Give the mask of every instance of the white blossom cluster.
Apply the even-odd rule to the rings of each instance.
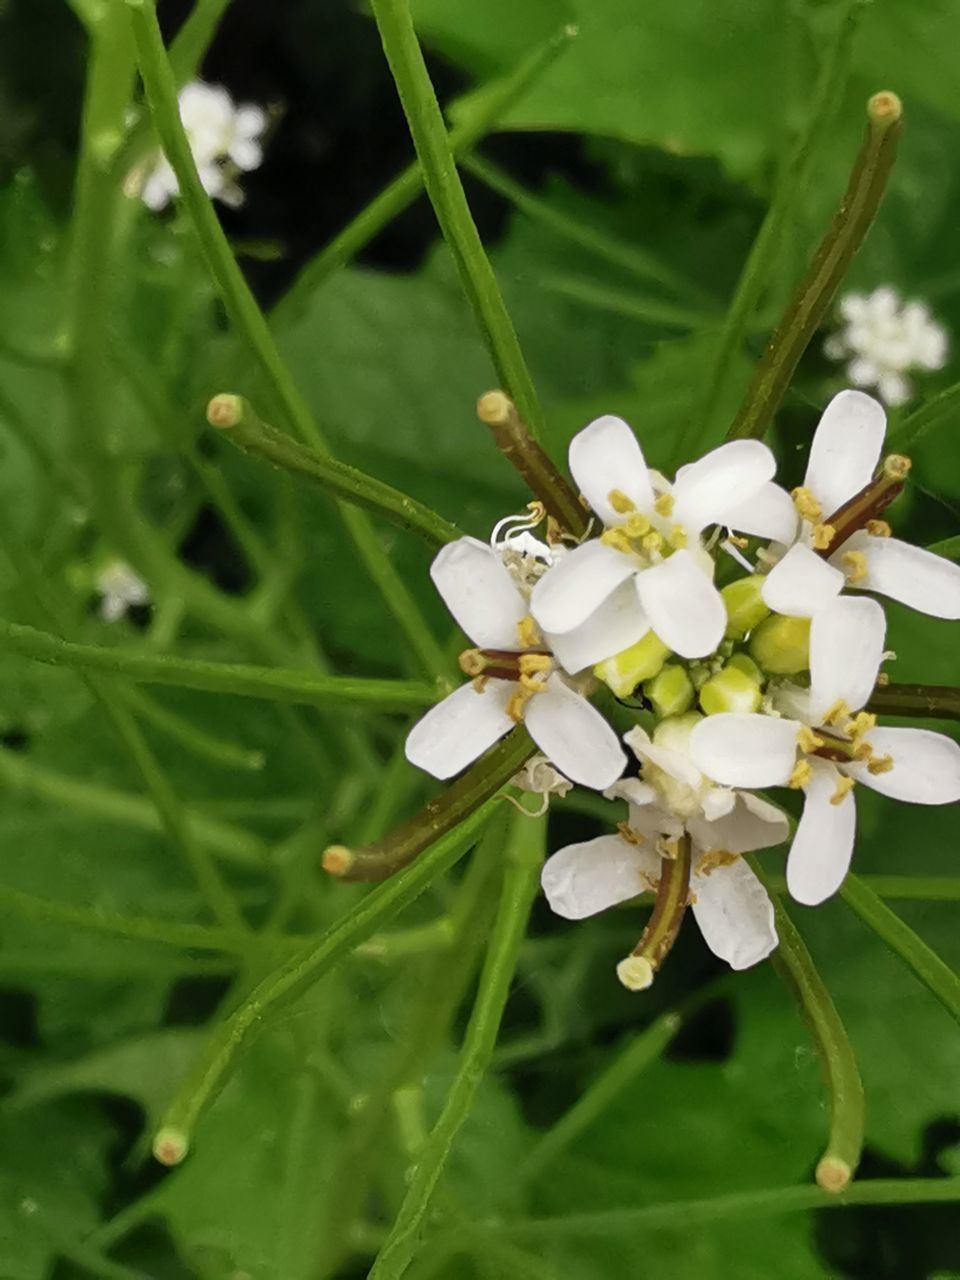
[[[918,301],[904,301],[892,287],[881,286],[868,295],[850,294],[842,299],[839,308],[843,326],[827,339],[823,349],[829,358],[845,362],[846,376],[854,386],[875,389],[882,401],[891,406],[903,405],[914,393],[909,373],[914,370],[933,371],[944,367],[948,354],[947,330],[933,319],[926,304]]]
[[[577,920],[656,888],[682,837],[692,842],[689,904],[709,948],[736,970],[758,963],[778,945],[772,903],[742,855],[790,840],[791,823],[758,789],[793,788],[805,797],[787,859],[787,889],[801,904],[816,905],[838,891],[854,850],[857,785],[918,805],[960,800],[960,744],[924,729],[881,726],[866,706],[884,675],[886,618],[874,592],[941,619],[960,620],[960,566],[891,536],[889,524],[872,516],[870,499],[907,460],[881,458],[887,421],[881,404],[861,391],[847,390],[828,404],[812,442],[804,483],[790,494],[775,483],[775,457],[762,442],[728,442],[680,471],[673,482],[648,467],[634,431],[618,417],[601,417],[577,434],[569,450],[570,470],[595,519],[584,541],[541,541],[532,534],[544,512],[501,521],[488,544],[466,536],[440,550],[430,575],[455,620],[476,647],[461,654],[461,667],[471,679],[426,713],[406,738],[408,760],[441,780],[457,774],[521,722],[541,753],[514,782],[546,796],[577,784],[627,803],[626,818],[613,833],[558,850],[544,865],[542,884],[553,911]],[[604,686],[634,712],[635,725],[622,739],[589,699]],[[625,961],[617,972],[628,986],[646,986]]]
[[[237,182],[238,174],[256,169],[263,160],[262,139],[267,126],[267,116],[259,106],[249,104],[237,105],[224,87],[194,81],[184,86],[178,98],[180,116],[203,187],[208,195],[232,207],[241,206],[245,195]],[[151,210],[160,211],[179,193],[178,179],[164,154],[159,151],[138,178],[136,184],[141,199]]]

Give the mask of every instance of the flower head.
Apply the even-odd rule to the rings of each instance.
[[[848,294],[840,303],[843,326],[826,341],[824,350],[831,359],[846,361],[846,374],[855,386],[875,388],[883,401],[892,407],[905,403],[912,395],[912,385],[907,375],[912,369],[933,370],[942,368],[948,357],[948,340],[946,330],[934,321],[926,305],[918,301],[904,302],[893,288],[883,285],[868,295]]]
[[[100,595],[99,614],[105,621],[116,622],[126,614],[131,607],[145,605],[150,601],[149,589],[145,581],[124,561],[113,559],[101,569],[96,578],[96,588]]]

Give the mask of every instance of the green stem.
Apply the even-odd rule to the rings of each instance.
[[[803,354],[821,322],[856,253],[874,220],[894,161],[901,127],[902,105],[893,93],[884,92],[874,95],[867,104],[867,132],[843,199],[761,360],[738,415],[727,433],[726,439],[759,438],[766,432]]]
[[[920,407],[905,417],[891,434],[887,442],[887,448],[894,452],[903,453],[912,448],[931,431],[943,425],[960,409],[960,383],[955,383],[939,393]]]
[[[155,0],[126,0],[137,48],[138,63],[154,121],[166,155],[176,175],[184,207],[198,237],[200,248],[234,328],[242,335],[263,372],[272,397],[298,435],[320,453],[330,452],[316,422],[294,383],[264,317],[235,260],[211,202],[201,184],[179,114],[176,81],[168,59],[156,17]],[[363,563],[425,670],[432,675],[441,675],[447,670],[443,653],[401,578],[389,561],[366,515],[340,503],[338,509]]]
[[[466,853],[495,809],[492,800],[469,816],[458,828],[442,837],[413,865],[371,892],[315,942],[297,952],[284,964],[270,973],[214,1032],[165,1115],[153,1147],[163,1163],[177,1163],[186,1155],[199,1117],[216,1096],[234,1068],[239,1052],[269,1017],[273,1017],[300,996],[376,930],[414,901],[434,880],[447,871]]]
[[[750,1220],[809,1210],[861,1205],[945,1204],[960,1202],[960,1180],[960,1176],[913,1179],[879,1179],[863,1181],[849,1186],[839,1197],[812,1186],[773,1187],[706,1198],[527,1220],[498,1224],[507,1234],[549,1240],[568,1235],[598,1236],[662,1228],[687,1231],[702,1225],[739,1220]]]
[[[960,689],[953,687],[903,683],[893,683],[876,688],[867,705],[871,712],[883,715],[906,716],[915,718],[960,719]]]
[[[549,274],[539,278],[538,285],[544,290],[580,303],[588,307],[633,319],[650,326],[675,328],[694,332],[709,328],[716,324],[717,314],[704,309],[698,310],[654,297],[648,297],[603,285],[581,277],[563,274]]]
[[[905,963],[955,1020],[960,1021],[960,977],[908,926],[858,877],[849,873],[840,892],[844,901],[865,924],[876,933],[884,944]]]
[[[417,1159],[414,1174],[392,1229],[369,1273],[370,1280],[399,1280],[417,1250],[419,1235],[429,1211],[432,1199],[459,1132],[471,1112],[476,1092],[490,1063],[526,931],[529,914],[539,886],[539,873],[543,859],[547,824],[515,814],[507,850],[507,863],[500,905],[491,936],[475,1002],[466,1032],[455,1077],[440,1115]]]
[[[514,401],[521,416],[536,437],[543,432],[543,414],[511,320],[467,203],[444,121],[415,32],[407,0],[372,0],[373,12],[423,173],[424,184],[444,237],[454,257],[466,295],[500,381]]]
[[[378,233],[413,203],[423,189],[423,171],[415,161],[397,177],[338,234],[302,271],[272,313],[273,322],[287,322],[295,318],[315,292],[338,270],[355,258]],[[523,96],[564,50],[576,33],[576,28],[566,26],[529,54],[508,75],[488,89],[471,117],[449,133],[449,146],[455,157],[469,152]]]
[[[960,902],[960,877],[938,876],[864,875],[857,878],[859,883],[871,890],[878,898],[909,901],[929,901]],[[769,878],[771,886],[779,893],[786,892],[786,879],[774,876]]]
[[[325,676],[296,670],[157,655],[69,642],[31,627],[0,621],[0,648],[52,665],[93,671],[150,684],[161,684],[295,704],[323,706],[366,705],[377,710],[403,710],[427,707],[437,700],[437,689],[423,682],[355,677]]]
[[[256,771],[262,770],[265,763],[264,752],[249,749],[229,740],[218,737],[202,729],[138,689],[127,688],[122,691],[123,699],[131,710],[185,750],[208,762],[223,768]]]
[[[331,457],[322,455],[263,422],[242,396],[220,394],[209,403],[207,414],[210,424],[224,433],[224,438],[245,454],[261,459],[280,469],[316,484],[326,491],[347,502],[376,512],[400,527],[420,535],[433,547],[444,545],[463,536],[458,528],[418,501],[387,484]]]
[[[774,907],[779,945],[771,958],[778,975],[793,996],[809,1029],[820,1059],[830,1098],[831,1122],[828,1143],[815,1171],[818,1186],[833,1194],[844,1192],[852,1180],[860,1160],[864,1133],[864,1094],[855,1055],[843,1023],[802,939],[755,857],[749,857],[750,865],[767,887]]]
[[[960,558],[960,535],[956,535],[939,541],[930,545],[927,549],[946,558],[953,560]]]

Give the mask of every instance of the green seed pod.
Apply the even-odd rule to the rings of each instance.
[[[810,620],[777,615],[772,615],[759,625],[751,636],[749,647],[750,653],[762,670],[770,674],[791,675],[806,671],[809,666],[809,642]]]
[[[653,703],[658,719],[681,715],[692,707],[694,699],[694,690],[692,682],[686,670],[677,664],[668,664],[652,679],[647,681],[643,687],[644,694]]]
[[[762,575],[756,574],[731,582],[720,591],[729,617],[725,636],[731,639],[741,639],[750,632],[769,616],[770,612],[761,595],[761,589],[764,579]]]
[[[593,669],[596,676],[608,685],[617,697],[628,697],[642,681],[650,679],[659,673],[671,652],[651,630],[635,644],[615,655],[597,664]]]
[[[758,710],[761,700],[761,693],[759,684],[738,668],[729,665],[711,677],[702,687],[699,694],[700,706],[706,714],[711,715],[723,712],[750,713]]]

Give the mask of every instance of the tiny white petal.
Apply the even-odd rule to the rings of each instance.
[[[748,792],[735,792],[735,805],[727,814],[713,818],[693,818],[688,821],[688,829],[695,842],[705,850],[723,850],[741,854],[781,844],[789,836],[789,823],[784,813],[775,806]]]
[[[878,391],[883,401],[892,408],[905,404],[912,396],[912,384],[903,374],[889,371],[881,373],[877,380]]]
[[[672,518],[692,535],[713,523],[723,523],[722,513],[750,500],[775,475],[776,463],[771,450],[762,442],[754,440],[738,440],[721,445],[682,470],[678,476],[673,491],[674,502]]]
[[[822,415],[812,442],[804,484],[813,492],[823,509],[825,520],[871,480],[882,450],[886,427],[886,417],[883,407],[877,400],[859,391],[844,390],[832,399]]]
[[[471,537],[463,537],[443,547],[432,562],[430,574],[444,602],[459,626],[479,648],[521,648],[517,634],[517,625],[528,613],[527,605],[499,556],[490,546]]]
[[[591,540],[573,550],[538,580],[531,596],[530,610],[545,633],[564,634],[583,624],[617,587],[636,572],[636,565],[631,557],[597,540]]]
[[[641,446],[628,424],[618,417],[607,415],[593,421],[573,438],[569,451],[569,467],[577,485],[591,507],[606,525],[617,525],[626,518],[610,504],[609,496],[612,491],[619,491],[644,513],[653,507],[654,495]]]
[[[771,570],[764,580],[761,589],[762,598],[769,608],[775,612],[794,617],[811,617],[820,609],[831,602],[843,588],[845,579],[841,570],[830,565],[803,543],[795,543]]]
[[[564,918],[574,920],[586,918],[647,891],[660,879],[660,859],[653,849],[631,844],[616,835],[605,835],[586,842],[566,846],[550,857],[542,869],[541,884],[551,909]]]
[[[627,777],[619,779],[603,791],[604,798],[615,800],[624,800],[633,805],[638,807],[650,805],[657,801],[658,795],[654,787],[644,782],[638,777]]]
[[[853,359],[848,363],[846,373],[849,380],[857,387],[868,387],[876,385],[881,375],[880,369],[874,360],[860,356]],[[850,337],[851,345],[854,349],[862,345],[863,340],[857,333],[851,333]]]
[[[229,157],[238,168],[244,171],[249,171],[258,167],[262,163],[263,153],[261,145],[253,139],[239,138],[234,140],[229,149]]]
[[[918,804],[935,805],[952,803],[960,799],[960,744],[946,735],[923,729],[878,727],[869,733],[868,741],[876,756],[891,756],[894,768],[882,773],[871,774],[864,761],[842,766],[844,771],[879,793],[897,800]]]
[[[851,585],[883,594],[927,615],[948,620],[960,620],[960,566],[934,553],[894,538],[875,537],[862,531],[855,534],[832,558],[833,562],[842,564],[842,555],[850,550],[864,553],[867,576]]]
[[[760,487],[750,498],[717,512],[716,521],[726,527],[742,533],[790,545],[796,537],[799,516],[790,495],[780,486],[771,481]]]
[[[544,632],[545,638],[557,659],[566,670],[572,674],[612,656],[633,645],[647,633],[649,626],[632,579],[620,584],[599,606],[583,624],[565,633]]]
[[[727,624],[726,610],[720,593],[689,551],[681,549],[659,564],[638,574],[636,581],[638,594],[652,630],[674,653],[686,658],[703,657],[713,652],[721,641]]]
[[[267,116],[263,109],[253,104],[245,104],[237,108],[234,117],[234,125],[235,131],[241,138],[256,138],[265,131],[267,124]]]
[[[856,823],[856,807],[852,792],[848,793],[836,804],[832,802],[840,776],[833,766],[817,762],[814,766],[813,776],[805,788],[804,808],[787,861],[787,886],[792,898],[805,905],[817,905],[836,893],[846,875],[853,852]]]
[[[405,742],[405,754],[410,763],[439,779],[450,778],[478,759],[485,751],[514,727],[514,722],[506,711],[506,704],[516,688],[512,681],[488,680],[481,693],[471,684],[463,685],[426,713],[410,731]]]
[[[874,600],[861,597],[839,597],[816,613],[811,622],[810,636],[811,712],[815,721],[839,700],[844,701],[852,712],[866,704],[874,689],[884,651],[886,622],[882,607]]]
[[[708,875],[693,874],[691,878],[692,910],[705,942],[711,951],[735,970],[742,970],[757,964],[775,950],[778,944],[773,905],[763,885],[744,861],[739,857],[734,863],[714,868]]]
[[[690,737],[690,755],[702,773],[723,785],[737,787],[765,787],[785,784],[790,777],[796,764],[798,723],[791,720],[759,714],[723,713],[709,716],[695,726]]]
[[[616,734],[599,711],[555,673],[549,679],[545,690],[536,694],[526,703],[524,721],[528,731],[540,749],[559,771],[574,782],[600,791],[613,784],[623,771],[627,761]]]

